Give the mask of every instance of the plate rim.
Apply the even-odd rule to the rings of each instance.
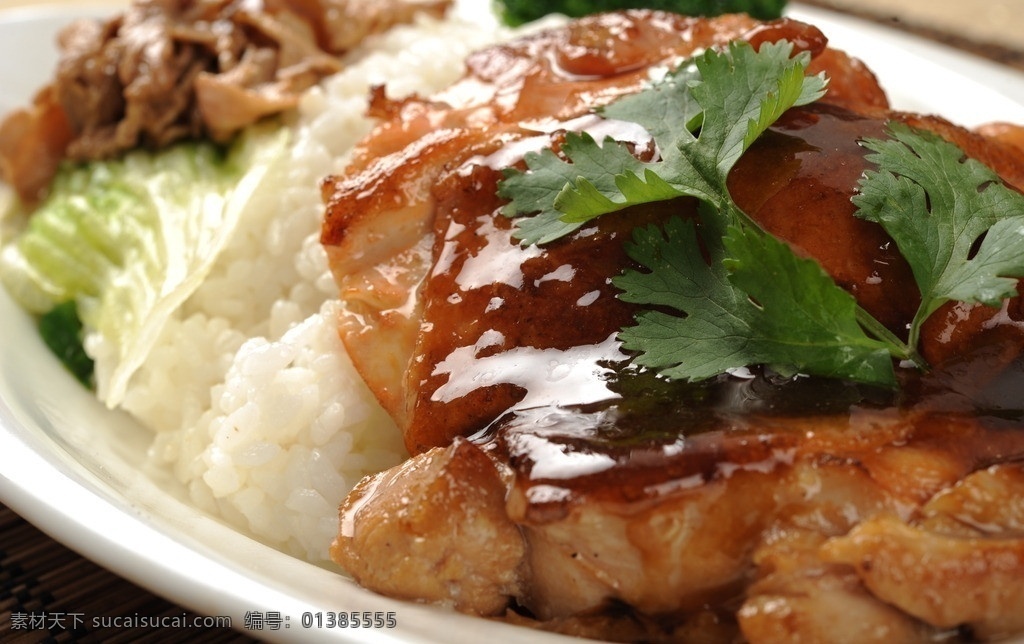
[[[135,498],[117,503],[120,492],[93,472],[69,471],[62,459],[74,457],[49,436],[50,445],[35,433],[41,428],[25,427],[24,411],[5,397],[10,389],[7,382],[0,382],[0,500],[55,540],[131,582],[201,614],[231,615],[237,631],[254,634],[238,627],[246,599],[240,592],[226,593],[206,578],[183,574],[209,565],[219,576],[241,582],[258,582],[265,601],[278,602],[279,609],[329,610],[329,604],[312,604],[308,598],[296,598],[273,587],[258,567],[246,570],[219,562],[214,554],[192,547]],[[421,620],[432,628],[401,628],[394,631],[330,631],[332,641],[401,642],[451,640],[453,627],[464,630],[460,641],[478,641],[480,637],[499,633],[504,641],[537,642],[537,632],[383,597],[363,590],[339,575],[297,559],[311,570],[333,575],[330,584],[356,595],[348,599],[360,606],[370,604],[388,607],[415,621]],[[898,30],[827,10],[793,3],[789,15],[821,26],[828,36],[828,22],[883,36],[891,46],[907,50],[923,60],[930,56],[943,61],[954,60],[979,74],[985,83],[1015,81],[1010,87],[1021,87],[1019,96],[994,87],[1024,113],[1024,74],[999,64]],[[73,3],[56,1],[23,6],[0,8],[0,26],[14,22],[23,24],[69,18],[69,6],[73,6],[72,15],[96,15],[122,4],[114,2]],[[175,557],[173,562],[162,563],[126,547],[101,529],[115,525],[131,534],[157,542]],[[294,641],[308,638],[324,641],[325,631],[258,632],[255,636],[272,641]],[[249,540],[253,552],[293,559],[234,530],[236,535]],[[57,505],[51,495],[56,491],[75,502],[74,512]],[[0,294],[0,312],[18,311],[6,292]],[[0,343],[7,344],[12,323],[5,314],[5,331]],[[15,330],[26,334],[29,327],[26,315]],[[85,519],[89,512],[103,520],[101,525]],[[154,581],[151,573],[154,569],[166,576]],[[53,376],[55,364],[48,367],[45,377]],[[552,635],[552,641],[571,640]],[[219,523],[220,529],[232,531],[230,527]],[[262,607],[253,601],[253,611]],[[217,533],[216,526],[205,527]]]

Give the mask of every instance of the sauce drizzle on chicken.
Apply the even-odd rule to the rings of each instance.
[[[741,159],[730,177],[730,191],[744,212],[822,267],[895,333],[903,333],[915,307],[910,272],[881,228],[854,217],[850,199],[868,162],[858,141],[880,134],[887,119],[899,120],[937,133],[995,169],[1010,186],[1021,189],[1024,157],[1009,137],[968,131],[935,117],[894,112],[869,69],[828,45],[817,28],[787,20],[761,24],[739,15],[704,21],[645,10],[589,17],[482,52],[469,59],[467,77],[439,96],[389,101],[380,90],[373,99],[381,124],[360,146],[347,173],[323,184],[327,215],[322,236],[346,305],[339,329],[356,366],[402,429],[413,458],[400,467],[362,481],[340,510],[342,528],[331,554],[360,583],[384,593],[569,633],[625,640],[672,641],[923,641],[1024,631],[1024,597],[1011,587],[1024,571],[1024,534],[999,508],[1019,474],[1024,448],[1019,387],[1024,341],[1018,297],[1002,309],[976,308],[946,315],[921,338],[934,371],[906,376],[900,394],[801,378],[781,384],[770,372],[735,373],[701,386],[662,382],[631,369],[614,335],[634,314],[609,281],[631,263],[622,246],[635,226],[694,215],[695,203],[685,199],[626,209],[541,248],[519,244],[496,191],[502,168],[542,145],[555,151],[593,107],[640,88],[655,68],[740,37],[756,43],[787,39],[814,56],[808,73],[826,72],[832,80],[824,101],[788,111]],[[625,135],[637,156],[655,154],[642,135]],[[926,552],[943,558],[940,565],[923,564]],[[1000,517],[983,527],[968,516]]]

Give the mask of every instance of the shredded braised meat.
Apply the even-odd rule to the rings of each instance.
[[[122,13],[105,21],[80,19],[63,30],[59,36],[60,58],[52,83],[38,93],[32,107],[14,112],[0,126],[0,176],[15,188],[21,199],[32,204],[44,194],[61,160],[85,160],[109,158],[138,147],[159,148],[183,139],[205,137],[223,143],[243,128],[263,118],[293,108],[304,91],[342,67],[340,57],[370,35],[408,21],[420,10],[442,15],[451,0],[192,0],[138,0]]]

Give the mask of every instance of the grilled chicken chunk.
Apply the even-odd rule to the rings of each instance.
[[[622,242],[628,228],[607,223],[596,237],[545,252],[517,245],[505,218],[492,216],[500,206],[494,188],[503,168],[519,162],[525,152],[556,144],[567,129],[625,140],[647,136],[637,128],[588,116],[592,108],[645,85],[657,67],[677,64],[688,56],[741,37],[755,43],[786,38],[815,53],[829,52],[814,70],[837,68],[832,85],[842,104],[859,98],[874,109],[885,105],[885,97],[871,73],[841,53],[825,49],[825,38],[816,28],[788,20],[763,25],[739,14],[708,20],[650,12],[599,15],[481,52],[469,59],[467,77],[436,97],[389,101],[381,90],[374,97],[371,113],[386,120],[357,148],[348,171],[323,183],[327,210],[322,239],[348,311],[340,325],[347,348],[373,391],[402,428],[413,454],[474,431],[506,409],[522,383],[498,383],[451,406],[442,400],[460,387],[448,373],[465,371],[453,350],[498,352],[492,341],[500,335],[503,347],[531,347],[542,352],[592,344],[596,352],[633,314],[606,281],[625,264]],[[532,304],[550,299],[581,301],[578,309],[597,319],[582,325],[557,323],[558,318],[576,311]],[[499,368],[505,379],[515,372]]]
[[[403,431],[412,461],[363,481],[345,502],[332,557],[362,584],[384,593],[580,635],[656,641],[816,641],[845,632],[851,641],[918,641],[965,632],[990,635],[1017,629],[1024,597],[1000,590],[1019,570],[1019,516],[1001,505],[1020,488],[1011,464],[1024,455],[1017,396],[1024,331],[1018,298],[1001,309],[951,309],[923,332],[922,349],[936,367],[927,377],[906,376],[902,397],[837,382],[800,379],[784,382],[758,371],[701,385],[667,383],[630,372],[616,335],[635,313],[609,282],[630,263],[622,247],[634,226],[696,212],[687,199],[630,209],[595,221],[569,239],[538,247],[516,241],[496,190],[504,168],[518,164],[529,150],[558,149],[569,130],[627,141],[639,157],[657,154],[648,135],[632,125],[598,118],[591,109],[643,86],[656,69],[740,37],[757,44],[785,38],[813,54],[812,70],[833,78],[824,101],[788,111],[738,162],[729,187],[740,208],[800,253],[815,258],[879,320],[900,334],[918,306],[910,270],[880,227],[855,218],[850,198],[868,162],[858,139],[880,135],[888,118],[934,131],[996,169],[1008,184],[1024,189],[1024,156],[1010,138],[967,131],[937,118],[892,112],[869,69],[828,45],[816,28],[789,20],[759,24],[742,15],[698,20],[649,10],[593,15],[471,56],[465,78],[438,96],[390,100],[378,89],[371,107],[382,123],[358,148],[348,171],[323,183],[327,211],[322,237],[346,307],[339,331],[361,374]],[[972,601],[945,607],[956,584],[973,585]],[[919,565],[929,551],[945,565]]]
[[[451,447],[433,449],[401,468],[364,481],[342,508],[342,529],[331,553],[361,584],[392,595],[440,603],[477,614],[499,615],[508,607],[524,610],[542,625],[573,618],[576,633],[605,638],[603,619],[587,630],[588,621],[624,605],[633,608],[627,639],[673,640],[689,621],[713,605],[717,624],[735,623],[724,642],[739,634],[752,642],[833,641],[839,633],[854,641],[926,641],[968,627],[976,636],[1018,632],[1024,601],[1017,589],[1024,562],[1018,518],[1007,517],[1006,496],[1021,492],[1019,475],[992,483],[987,465],[1024,451],[1021,430],[943,414],[864,409],[850,415],[786,417],[717,414],[718,428],[684,436],[630,426],[630,418],[540,409],[494,429],[491,442],[455,441]],[[477,498],[473,505],[454,503],[449,487],[461,484]],[[994,522],[952,530],[941,522],[968,522],[969,513]],[[457,564],[474,572],[456,580],[449,573]],[[492,535],[491,547],[481,549],[481,534]]]

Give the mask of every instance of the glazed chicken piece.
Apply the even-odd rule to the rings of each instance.
[[[1005,463],[972,473],[961,481],[937,494],[920,508],[920,520],[911,526],[888,515],[879,515],[858,525],[845,536],[833,540],[822,550],[825,560],[852,566],[867,588],[881,600],[929,623],[949,628],[968,625],[976,636],[985,639],[1001,639],[1024,631],[1024,590],[1019,582],[1024,576],[1024,529],[1021,494],[1024,489],[1024,469],[1020,463]]]
[[[438,449],[386,472],[381,477],[364,479],[360,484],[366,496],[375,495],[375,489],[400,489],[401,493],[375,496],[377,505],[373,513],[359,517],[359,534],[371,542],[387,541],[387,552],[394,554],[384,562],[378,557],[353,558],[350,562],[352,575],[365,578],[374,577],[381,581],[379,591],[397,597],[454,603],[460,610],[485,615],[503,612],[510,596],[520,595],[521,571],[525,545],[517,527],[506,514],[504,507],[504,486],[489,459],[468,442],[460,441],[447,450]],[[474,508],[472,516],[451,512],[450,508]],[[342,524],[342,533],[355,535],[355,524]],[[387,568],[377,568],[383,562]]]
[[[501,205],[494,193],[501,169],[519,162],[525,152],[553,145],[567,129],[626,140],[646,135],[635,128],[587,116],[593,108],[645,86],[658,66],[674,65],[692,54],[743,37],[755,44],[787,37],[816,54],[825,51],[825,38],[816,28],[787,20],[762,25],[741,14],[706,20],[652,12],[599,15],[471,55],[465,79],[435,97],[389,101],[381,90],[372,97],[371,114],[386,120],[356,149],[346,174],[328,179],[322,187],[327,208],[322,238],[347,311],[341,325],[342,338],[364,378],[405,432],[407,446],[413,454],[474,431],[507,409],[518,383],[503,383],[451,406],[439,400],[455,391],[449,372],[464,372],[452,350],[457,346],[497,353],[494,330],[498,329],[505,347],[518,346],[553,352],[581,345],[600,346],[633,315],[606,280],[624,264],[623,233],[613,224],[592,239],[548,253],[512,242],[509,221],[490,215]],[[872,109],[885,106],[885,97],[871,73],[840,52],[831,52],[815,69],[837,66],[836,94],[844,104],[857,96]],[[603,320],[582,326],[559,323],[565,309],[533,306],[533,300],[591,298],[586,311]],[[561,265],[573,266],[572,280],[558,276]],[[433,265],[446,268],[423,281]],[[443,199],[463,202],[439,207]],[[587,261],[596,255],[606,262]]]
[[[634,208],[585,226],[574,238],[535,248],[516,241],[496,190],[502,169],[520,163],[526,151],[559,147],[566,131],[579,130],[628,142],[639,157],[655,153],[645,132],[589,114],[593,107],[640,88],[654,68],[739,37],[758,43],[786,37],[814,54],[812,69],[833,77],[826,100],[785,114],[741,159],[729,180],[733,197],[744,211],[799,252],[815,259],[893,332],[901,332],[916,307],[912,276],[882,230],[854,217],[850,198],[867,163],[858,139],[882,134],[886,118],[902,119],[953,140],[1020,189],[1024,156],[1014,146],[930,117],[891,112],[870,70],[827,45],[816,28],[786,20],[761,25],[739,15],[704,21],[645,10],[589,17],[474,55],[463,80],[438,96],[391,101],[378,89],[371,108],[383,123],[358,147],[349,171],[324,183],[327,212],[322,237],[346,307],[339,330],[357,368],[403,431],[413,459],[401,468],[368,478],[346,499],[331,556],[361,584],[381,592],[579,635],[632,640],[785,642],[844,632],[854,641],[927,641],[958,629],[992,635],[1015,627],[1024,599],[986,586],[988,577],[1001,583],[1019,572],[1010,555],[1022,542],[1012,533],[964,535],[939,527],[971,499],[973,516],[1015,527],[1013,515],[997,509],[1015,483],[983,485],[977,473],[1024,456],[1021,425],[977,410],[1020,410],[1015,387],[1024,340],[1017,298],[1000,311],[979,308],[926,329],[921,346],[937,368],[927,378],[908,377],[901,401],[843,383],[798,380],[781,384],[760,373],[699,386],[670,384],[624,372],[627,357],[615,338],[634,313],[609,282],[629,264],[622,246],[634,226],[694,212],[687,200]],[[911,589],[875,571],[870,558],[922,553],[931,543],[949,564],[938,590],[958,584],[979,586],[972,606],[949,615],[908,602]],[[993,550],[965,573],[963,552],[982,541]]]
[[[770,538],[754,552],[753,561],[758,571],[758,578],[746,590],[746,599],[737,614],[737,620],[746,639],[764,644],[770,643],[787,644],[794,641],[825,642],[840,644],[907,642],[927,641],[930,631],[918,620],[879,600],[865,589],[855,572],[846,566],[823,561],[818,551],[829,540],[822,532],[804,527],[787,526],[773,531]]]
[[[734,624],[725,641],[741,636],[751,642],[830,641],[840,632],[854,641],[927,641],[961,625],[988,635],[1017,630],[1024,599],[1016,591],[1024,540],[1014,534],[949,537],[923,520],[949,492],[970,483],[970,473],[1024,449],[1020,430],[984,426],[976,420],[929,414],[862,411],[852,416],[718,418],[722,428],[688,436],[651,436],[621,420],[541,409],[495,429],[493,441],[480,447],[462,439],[413,459],[410,463],[446,463],[440,474],[409,465],[364,481],[342,508],[342,529],[331,553],[360,583],[388,594],[429,601],[480,614],[479,606],[511,606],[543,625],[571,623],[576,634],[608,638],[603,620],[588,631],[588,621],[624,605],[636,611],[620,618],[633,627],[626,640],[683,641],[676,633],[710,606],[716,607],[718,625]],[[419,495],[424,485],[476,484],[484,477],[497,487],[472,490],[492,504],[452,506],[450,494]],[[1007,493],[980,487],[971,499],[978,516],[997,515]],[[449,577],[453,552],[474,557],[474,575],[459,579]],[[424,546],[395,547],[425,535],[435,556],[420,557]],[[493,551],[479,549],[480,534],[494,534]],[[412,511],[430,526],[413,529],[407,517]],[[449,531],[453,513],[463,518],[460,531]],[[473,462],[471,478],[455,474]],[[508,552],[526,553],[509,566]],[[935,606],[919,607],[935,591]],[[625,444],[616,444],[615,432],[627,434]],[[971,603],[956,598],[971,589]],[[642,448],[627,441],[643,436]],[[411,557],[417,574],[407,574]]]

